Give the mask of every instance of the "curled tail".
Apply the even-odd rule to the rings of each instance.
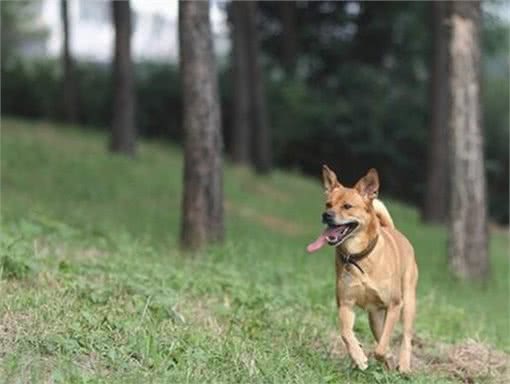
[[[378,218],[382,227],[384,227],[395,228],[392,218],[390,214],[385,206],[380,200],[376,199],[373,200],[373,205],[376,215]]]

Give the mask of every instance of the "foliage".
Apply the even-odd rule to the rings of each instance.
[[[19,246],[19,244],[16,244],[20,239],[11,238],[5,235],[1,239],[2,243],[0,246],[1,253],[0,254],[0,278],[5,279],[21,279],[27,277],[33,269],[27,261],[25,257],[27,251],[26,247]]]
[[[62,70],[57,60],[17,60],[16,64],[2,69],[2,93],[8,97],[2,98],[2,114],[24,116],[30,118],[42,118],[58,120],[64,120],[64,112],[62,103],[63,91],[61,82]],[[137,124],[140,134],[147,136],[169,137],[175,139],[180,139],[180,96],[177,72],[175,67],[159,64],[143,63],[137,65],[135,82],[137,99]],[[76,66],[76,77],[79,94],[79,123],[104,128],[109,126],[111,119],[112,87],[110,66],[98,63],[78,62]]]
[[[508,177],[510,173],[509,162],[509,116],[510,94],[508,85],[510,81],[510,72],[509,49],[510,45],[508,27],[494,16],[488,13],[483,35],[484,48],[484,72],[482,92],[484,97],[483,114],[485,133],[485,144],[489,185],[490,202],[490,213],[499,222],[508,223],[509,219],[508,196],[509,186]]]
[[[302,80],[281,78],[268,79],[268,103],[271,117],[276,161],[281,166],[298,169],[315,176],[323,161],[329,163],[351,182],[369,167],[375,166],[380,170],[389,194],[403,200],[417,204],[421,201],[424,179],[423,159],[425,155],[426,133],[425,94],[412,91],[412,85],[386,93],[392,81],[367,65],[345,65],[337,70],[336,76],[348,91],[335,97],[312,87]],[[62,105],[54,101],[61,99],[60,73],[57,63],[52,61],[24,62],[9,68],[2,68],[2,113],[33,118],[63,119]],[[178,75],[176,68],[163,65],[145,63],[137,65],[136,75],[137,101],[137,126],[141,135],[148,137],[164,137],[178,142],[182,139],[180,97]],[[485,97],[486,152],[491,216],[501,222],[508,222],[507,180],[508,154],[508,117],[505,112],[508,104],[508,89],[499,75],[486,77]],[[80,122],[97,127],[108,127],[110,123],[111,89],[109,66],[80,62],[77,69],[80,92]],[[228,151],[231,115],[229,79],[226,72],[222,72],[221,83],[225,135]]]
[[[0,8],[1,44],[1,62],[2,66],[11,65],[11,61],[18,57],[23,47],[23,45],[27,40],[38,41],[42,42],[47,34],[46,28],[32,22],[42,6],[42,0],[19,0],[17,1],[0,1]]]
[[[431,60],[430,3],[396,2],[354,2],[300,1],[294,7],[297,29],[295,38],[299,49],[296,70],[291,74],[285,74],[281,53],[283,25],[280,2],[260,2],[262,17],[258,26],[262,34],[268,72],[272,77],[271,85],[280,98],[270,98],[273,109],[273,126],[278,130],[280,163],[299,168],[309,174],[316,172],[322,162],[329,162],[349,180],[373,165],[380,170],[388,192],[396,198],[419,205],[423,201],[426,149],[429,128],[428,69]],[[495,16],[499,5],[495,1],[483,16],[483,88],[485,92],[482,106],[485,114],[486,152],[490,207],[490,216],[499,222],[508,224],[508,86],[508,25]]]
[[[227,243],[221,247],[211,247],[195,255],[181,255],[177,249],[182,162],[180,150],[155,143],[141,143],[138,159],[133,161],[104,152],[105,134],[70,127],[6,119],[2,121],[2,229],[1,256],[7,255],[31,269],[8,277],[2,274],[2,299],[0,306],[2,325],[0,376],[6,381],[72,383],[208,382],[227,383],[249,382],[302,383],[335,382],[368,383],[409,383],[409,379],[387,371],[372,360],[367,372],[354,371],[338,344],[333,279],[331,252],[311,256],[304,253],[304,246],[320,229],[319,215],[324,194],[319,183],[278,170],[269,177],[259,177],[242,168],[226,167]],[[491,241],[492,280],[485,286],[462,283],[451,278],[446,267],[445,228],[420,224],[418,212],[404,204],[387,202],[397,224],[416,247],[420,267],[419,302],[416,333],[421,342],[456,342],[469,337],[484,340],[508,351],[507,253],[508,234],[493,234]],[[412,383],[452,382],[446,375],[428,368],[412,376]],[[359,316],[355,328],[366,349],[372,348],[366,316]]]
[[[423,200],[428,122],[428,66],[430,58],[430,35],[428,31],[429,3],[393,2],[381,6],[380,2],[302,2],[296,5],[298,59],[295,75],[286,74],[281,63],[281,19],[279,2],[260,2],[260,28],[265,61],[269,112],[277,165],[299,170],[310,175],[315,175],[323,162],[327,162],[351,182],[368,168],[374,166],[379,169],[388,194],[400,200],[419,205]],[[508,223],[508,99],[508,37],[506,25],[502,24],[491,11],[484,14],[484,97],[483,101],[490,216],[499,223]],[[59,61],[17,61],[11,66],[2,66],[2,114],[46,119],[63,120],[61,73]],[[175,66],[145,62],[136,64],[137,129],[144,137],[163,137],[179,143],[182,137],[180,87],[178,70]],[[77,77],[80,98],[79,123],[108,129],[111,119],[111,65],[78,62]],[[221,68],[220,75],[223,126],[227,152],[230,148],[232,112],[232,86],[229,68]]]

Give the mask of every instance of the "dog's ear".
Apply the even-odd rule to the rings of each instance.
[[[354,187],[362,196],[367,198],[371,200],[377,197],[379,190],[379,177],[377,171],[373,168],[368,171],[368,173],[357,182]]]
[[[323,165],[322,173],[324,186],[326,191],[326,192],[330,192],[335,188],[341,186],[337,179],[336,175],[327,165]]]

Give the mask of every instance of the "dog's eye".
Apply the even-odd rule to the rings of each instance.
[[[343,208],[347,210],[353,207],[351,206],[353,205],[347,203],[343,205]]]
[[[328,209],[332,208],[332,204],[329,202],[326,203],[326,208]]]

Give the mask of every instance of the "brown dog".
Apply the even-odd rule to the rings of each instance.
[[[377,343],[374,353],[376,358],[390,365],[387,354],[392,331],[402,312],[403,328],[403,336],[399,359],[399,371],[410,372],[411,344],[416,303],[416,288],[418,277],[418,270],[412,245],[394,226],[391,217],[382,202],[376,199],[379,188],[379,179],[376,170],[372,169],[351,188],[340,185],[334,172],[324,165],[323,170],[323,178],[326,191],[326,210],[323,214],[323,222],[328,226],[317,240],[308,246],[308,252],[314,252],[327,243],[336,248],[336,293],[342,340],[343,340],[354,363],[362,370],[367,369],[367,358],[353,332],[355,318],[354,307],[356,305],[368,311],[370,327]]]

